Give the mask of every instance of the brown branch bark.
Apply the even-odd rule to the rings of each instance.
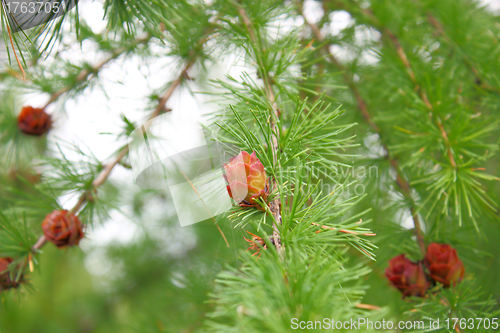
[[[271,105],[273,115],[271,118],[272,142],[274,153],[273,155],[274,159],[274,164],[279,167],[277,156],[279,152],[278,142],[279,140],[280,130],[277,125],[277,121],[281,113],[277,103],[277,99],[273,89],[272,80],[267,72],[261,73],[265,91],[267,98]],[[279,227],[282,223],[281,208],[281,201],[278,193],[269,204],[269,208],[273,217],[273,233],[272,238],[278,252],[278,253],[283,260],[284,257],[284,247],[281,241]],[[258,47],[259,40],[257,38],[253,29],[253,25],[244,8],[239,4],[238,12],[249,35],[251,40],[255,47]],[[277,187],[277,183],[276,179],[270,179],[270,187],[272,190]],[[264,68],[263,64],[261,62],[259,67]]]
[[[417,212],[417,208],[412,196],[411,195],[412,190],[407,179],[399,166],[399,162],[395,157],[391,156],[389,147],[385,143],[383,139],[384,136],[379,126],[376,124],[368,110],[367,104],[345,68],[330,51],[330,45],[324,43],[325,39],[318,26],[313,23],[309,22],[303,14],[301,4],[298,2],[297,7],[299,13],[304,19],[305,24],[309,26],[315,37],[318,41],[323,43],[323,47],[327,54],[330,60],[338,69],[342,71],[344,81],[350,88],[356,100],[358,108],[367,122],[374,131],[378,134],[381,139],[381,143],[385,151],[385,157],[389,162],[391,166],[396,172],[396,182],[400,188],[401,192],[410,203],[410,210],[414,224],[414,231],[421,251],[425,254],[426,250],[424,237],[420,220]]]

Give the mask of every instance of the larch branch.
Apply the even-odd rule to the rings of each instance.
[[[330,51],[330,46],[328,43],[324,43],[325,39],[317,25],[307,20],[307,19],[303,14],[300,2],[297,6],[299,14],[303,16],[305,24],[310,28],[317,40],[323,44],[323,47],[327,54],[330,60],[338,69],[342,71],[344,80],[351,90],[356,100],[358,108],[367,122],[374,131],[378,134],[381,139],[381,143],[385,151],[385,157],[389,162],[391,166],[396,172],[396,181],[402,193],[410,203],[410,210],[414,225],[414,230],[419,246],[423,253],[425,253],[425,242],[421,224],[415,203],[411,194],[412,190],[407,179],[399,166],[398,160],[390,154],[390,150],[386,143],[382,139],[384,136],[379,126],[376,124],[368,110],[367,104],[361,95],[357,87],[349,75],[346,68],[342,65]]]
[[[100,186],[105,182],[116,165],[119,164],[129,151],[128,146],[121,149],[119,154],[109,163],[105,165],[103,169],[94,180],[92,183],[92,188],[84,192],[79,198],[79,199],[75,205],[70,211],[72,213],[78,212],[85,203],[87,201],[92,197],[92,191],[96,190]],[[177,87],[181,84],[182,80],[186,77],[189,70],[195,63],[196,59],[193,51],[190,59],[184,67],[180,74],[169,86],[163,95],[158,99],[158,103],[155,109],[147,120],[151,120],[163,112],[167,110],[165,105]],[[46,242],[46,238],[42,235],[38,240],[33,247],[33,250],[39,250]],[[203,39],[199,43],[204,44],[207,39]]]
[[[428,12],[427,16],[429,23],[435,28],[436,34],[442,36],[442,38],[453,46],[457,48],[463,56],[466,65],[473,73],[475,77],[476,82],[479,87],[487,91],[498,93],[500,92],[499,88],[492,86],[486,83],[482,78],[479,71],[474,63],[462,50],[448,35],[443,27],[436,17],[432,13]]]
[[[354,10],[342,3],[336,2],[339,7],[349,12],[353,15],[358,12],[373,26],[381,32],[383,36],[390,40],[395,48],[398,55],[415,89],[418,93],[425,106],[429,109],[430,113],[429,112],[430,121],[437,127],[444,142],[448,159],[452,167],[456,169],[458,167],[452,151],[451,144],[448,134],[444,128],[442,118],[438,115],[434,115],[434,108],[428,97],[424,88],[419,84],[410,62],[396,35],[386,27],[382,25],[378,19],[370,9],[357,7]]]
[[[274,152],[273,157],[275,166],[278,164],[278,160],[277,156],[279,152],[278,142],[279,138],[280,130],[277,125],[277,122],[281,113],[278,106],[276,96],[273,89],[273,84],[268,72],[264,71],[261,73],[265,91],[272,108],[273,116],[271,119],[272,143]],[[279,228],[282,222],[281,209],[281,203],[279,195],[277,195],[269,204],[269,208],[274,219],[272,240],[281,258],[284,258],[284,248],[281,240]],[[253,29],[253,25],[244,8],[239,3],[238,12],[249,35],[251,41],[254,45],[254,47],[258,47],[259,40],[257,38]],[[273,178],[270,182],[270,188],[273,189],[277,186],[277,181]],[[264,65],[261,61],[259,65],[263,71]]]
[[[397,53],[408,73],[409,77],[420,97],[426,106],[431,112],[429,115],[430,119],[437,127],[444,141],[446,148],[448,159],[453,168],[457,169],[457,164],[453,155],[450,141],[447,133],[443,125],[443,121],[439,115],[433,118],[434,108],[432,104],[429,100],[427,94],[425,90],[418,82],[415,74],[403,48],[395,34],[394,34],[387,28],[382,29],[383,34],[387,35],[393,44],[396,49]]]

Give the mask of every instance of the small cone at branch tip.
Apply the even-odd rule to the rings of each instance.
[[[430,284],[426,277],[424,269],[421,262],[417,263],[413,263],[403,254],[400,255],[395,257],[389,261],[389,266],[386,270],[385,275],[394,287],[396,287],[403,295],[403,297],[413,296],[424,297],[425,294]]]
[[[41,108],[34,108],[30,106],[25,106],[21,111],[17,119],[17,123],[20,130],[27,135],[40,136],[48,132],[52,124],[52,120],[50,115],[45,112],[45,109]]]
[[[238,203],[241,207],[254,207],[258,209],[263,209],[255,199],[260,199],[266,202],[269,193],[268,186],[268,179],[263,165],[257,157],[255,152],[248,154],[245,150],[236,156],[230,159],[228,163],[224,165],[225,173],[224,178],[228,184],[227,189],[229,196]]]
[[[20,284],[11,279],[9,272],[7,272],[8,269],[10,264],[11,264],[13,260],[14,259],[6,257],[8,258],[0,258],[0,292],[8,290],[13,288],[17,288]]]
[[[69,213],[67,210],[56,210],[46,216],[42,224],[42,229],[47,240],[55,244],[59,248],[65,248],[63,247],[78,245],[80,240],[84,237],[84,233],[82,227],[80,219],[74,214]]]
[[[432,243],[428,246],[424,262],[429,272],[430,277],[436,282],[442,283],[446,289],[452,285],[454,286],[462,280],[465,272],[463,262],[458,257],[457,251],[448,244]]]

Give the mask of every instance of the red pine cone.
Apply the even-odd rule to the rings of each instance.
[[[403,254],[395,257],[389,261],[389,266],[386,270],[385,275],[389,280],[399,291],[403,293],[403,297],[412,296],[416,296],[423,297],[430,283],[427,281],[424,270],[421,263],[413,263]]]
[[[250,155],[246,151],[242,151],[239,155],[230,159],[228,163],[224,165],[225,173],[224,177],[228,184],[227,189],[229,196],[235,200],[241,207],[249,207],[251,206],[260,209],[262,207],[254,200],[257,198],[261,198],[265,201],[268,195],[268,181],[264,167],[254,152]]]
[[[13,261],[11,258],[0,258],[0,292],[13,288],[17,288],[19,284],[14,281],[10,278],[9,272],[6,272],[10,263]]]
[[[51,116],[47,114],[43,108],[34,108],[30,106],[25,106],[22,110],[18,116],[18,126],[21,131],[26,134],[31,135],[37,136],[41,136],[47,132],[50,128],[52,124]]]
[[[462,280],[465,272],[463,262],[458,257],[456,249],[447,244],[431,243],[428,247],[424,261],[430,273],[430,277],[437,282],[443,283],[444,287],[454,286]]]
[[[81,222],[77,216],[68,212],[67,210],[61,210],[59,211],[54,211],[46,216],[42,224],[42,229],[47,240],[50,241],[60,248],[68,246],[78,245],[80,240],[85,236],[82,229]]]

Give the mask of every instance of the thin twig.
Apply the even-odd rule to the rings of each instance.
[[[381,144],[385,151],[385,157],[396,172],[396,182],[401,190],[401,193],[406,197],[410,204],[410,210],[414,225],[414,231],[421,251],[425,254],[425,241],[416,205],[411,194],[412,190],[400,167],[397,159],[391,155],[389,148],[383,140],[383,134],[379,126],[376,124],[368,110],[367,104],[362,97],[359,91],[348,73],[346,68],[342,65],[330,51],[330,44],[324,43],[325,39],[317,25],[307,20],[302,11],[300,3],[298,3],[297,8],[300,14],[303,16],[305,24],[309,26],[316,39],[323,44],[323,47],[333,64],[342,71],[344,80],[354,94],[358,108],[367,122],[374,131],[378,134],[381,139]]]
[[[190,185],[197,195],[204,206],[206,210],[210,216],[216,226],[218,230],[222,236],[228,248],[230,246],[223,232],[217,223],[217,222],[205,202],[196,188],[189,178],[181,171],[180,172],[184,177]]]
[[[304,15],[301,7],[299,2],[297,6],[300,15],[303,16],[305,22],[309,27],[312,31],[315,37],[319,42],[323,44],[324,49],[328,55],[330,60],[335,66],[341,70],[343,78],[346,83],[349,87],[353,93],[357,103],[358,107],[362,113],[363,116],[375,132],[379,133],[380,131],[378,125],[374,122],[372,117],[369,112],[367,106],[358,89],[349,75],[347,70],[337,59],[330,51],[330,45],[324,43],[325,39],[319,28],[316,24],[309,22]]]
[[[419,85],[415,74],[404,50],[395,34],[390,31],[387,27],[382,25],[378,19],[369,8],[356,8],[355,12],[360,12],[369,22],[372,25],[381,32],[383,36],[385,36],[392,41],[397,53],[407,72],[414,86],[414,90],[418,92],[419,96],[430,111],[429,114],[430,121],[436,125],[444,141],[446,148],[449,161],[453,168],[458,168],[451,148],[451,144],[447,133],[444,128],[442,118],[438,115],[433,116],[434,108],[430,102],[424,88]],[[353,14],[353,10],[341,2],[335,2],[339,7]]]
[[[181,83],[184,78],[187,77],[187,73],[189,69],[193,66],[195,62],[195,60],[193,57],[187,64],[184,68],[180,75],[170,84],[168,88],[163,95],[159,98],[157,106],[154,111],[150,118],[151,119],[168,110],[166,107],[166,103],[169,99],[175,90]]]
[[[128,152],[128,146],[125,146],[120,152],[110,163],[106,164],[104,168],[94,180],[92,183],[92,190],[94,190],[103,184],[108,178],[111,172],[116,165],[120,163],[121,160],[125,157]],[[70,211],[71,214],[74,214],[79,211],[82,205],[91,198],[92,194],[91,190],[86,190],[80,197],[78,201],[75,205]]]
[[[22,65],[18,57],[13,40],[12,35],[12,33],[8,23],[6,25],[9,37],[14,54],[14,55],[19,67],[22,74],[23,79],[27,78],[26,77],[26,74]],[[3,4],[2,5],[3,7]]]
[[[382,30],[383,34],[387,35],[392,42],[396,50],[399,57],[403,64],[406,69],[411,81],[418,92],[420,97],[426,106],[431,112],[429,114],[430,120],[437,126],[445,144],[449,161],[453,168],[457,169],[457,164],[453,155],[451,148],[451,144],[447,133],[443,126],[443,122],[440,116],[436,114],[436,120],[433,116],[434,110],[433,104],[429,101],[426,91],[421,85],[419,85],[414,72],[406,54],[397,37],[387,28]]]
[[[47,241],[46,237],[43,234],[37,241],[33,247],[33,250],[38,250],[43,247],[43,246]]]
[[[384,27],[370,9],[360,9],[360,12],[385,36],[390,40],[396,49],[397,54],[406,70],[410,79],[414,86],[415,91],[417,91],[421,99],[429,110],[429,115],[430,121],[436,125],[444,141],[446,148],[449,162],[455,170],[458,167],[453,154],[450,141],[447,133],[443,125],[443,121],[437,113],[434,118],[434,108],[428,97],[428,96],[425,90],[418,82],[415,73],[407,56],[396,35],[385,26]],[[349,10],[349,8],[342,6],[343,9]]]

